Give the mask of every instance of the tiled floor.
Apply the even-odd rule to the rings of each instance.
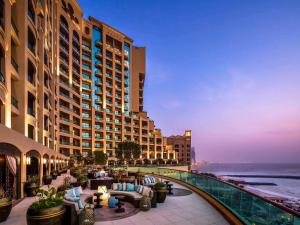
[[[153,208],[149,211],[145,212],[140,212],[130,217],[124,219],[106,222],[96,222],[96,225],[229,225],[229,223],[209,204],[195,193],[191,194],[192,195],[177,197],[167,197],[165,203],[158,204],[157,208]],[[37,198],[33,197],[31,198],[27,198],[14,207],[7,221],[0,225],[26,225],[26,213],[28,206]],[[60,185],[63,180],[63,175],[53,182],[54,187]],[[184,188],[183,187],[175,183],[174,187]],[[84,192],[89,193],[89,189]]]
[[[157,205],[157,208],[153,208],[149,211],[145,212],[140,212],[137,214],[127,218],[119,220],[106,222],[97,222],[96,225],[229,225],[229,223],[208,203],[196,194],[194,193],[188,196],[174,197],[168,197],[164,203]],[[176,183],[173,187],[185,188],[177,184]]]

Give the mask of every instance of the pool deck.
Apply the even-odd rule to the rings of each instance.
[[[134,215],[126,218],[113,221],[99,222],[94,223],[97,225],[135,225],[202,225],[229,225],[229,224],[218,211],[217,211],[207,202],[195,193],[185,196],[168,196],[165,202],[157,205],[157,207],[145,212],[141,211]],[[14,207],[7,221],[0,224],[2,225],[26,225],[26,211],[30,204],[36,200],[36,197],[30,197],[23,200]],[[62,175],[52,182],[53,185],[57,187],[62,183],[64,175]],[[185,188],[178,184],[174,183],[174,187],[179,188]],[[92,191],[88,189],[83,192],[88,195]]]

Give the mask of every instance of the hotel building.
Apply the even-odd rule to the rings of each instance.
[[[192,160],[191,143],[191,130],[186,130],[184,134],[183,135],[179,135],[167,137],[167,146],[171,146],[173,150],[177,153],[177,159],[179,163],[184,163],[191,164]]]
[[[182,156],[188,163],[188,154],[181,156],[183,147],[178,148],[162,135],[161,130],[156,128],[154,123],[143,109],[143,92],[146,73],[146,49],[142,47],[136,47],[131,38],[112,27],[91,17],[87,19],[83,19],[83,12],[76,0],[45,0],[41,1],[31,0],[0,0],[0,152],[0,156],[3,162],[9,157],[13,157],[17,163],[18,191],[14,194],[19,197],[23,195],[21,186],[27,178],[26,167],[30,164],[38,169],[39,177],[65,165],[69,156],[73,154],[87,153],[95,151],[103,151],[108,154],[110,162],[114,160],[114,148],[122,141],[133,141],[139,143],[142,148],[142,155],[139,163],[147,162],[158,163],[176,163]],[[8,165],[0,164],[4,167]]]

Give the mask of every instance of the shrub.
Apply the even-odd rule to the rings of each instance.
[[[156,188],[157,190],[166,188],[166,184],[162,182],[157,182],[154,186],[155,190]]]
[[[30,207],[32,209],[45,209],[55,207],[60,205],[63,204],[64,192],[58,192],[56,188],[52,187],[47,191],[41,188],[38,192],[36,196],[40,199],[39,200],[31,204]]]

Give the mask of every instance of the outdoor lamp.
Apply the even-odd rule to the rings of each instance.
[[[103,195],[101,197],[102,200],[104,205],[108,205],[108,200],[110,197],[110,193],[107,192],[107,187],[105,186],[98,186],[98,193],[103,193]]]
[[[26,157],[26,164],[29,165],[31,164],[31,158],[30,157]]]
[[[107,187],[105,186],[98,186],[98,193],[103,193],[103,194],[107,193]]]

